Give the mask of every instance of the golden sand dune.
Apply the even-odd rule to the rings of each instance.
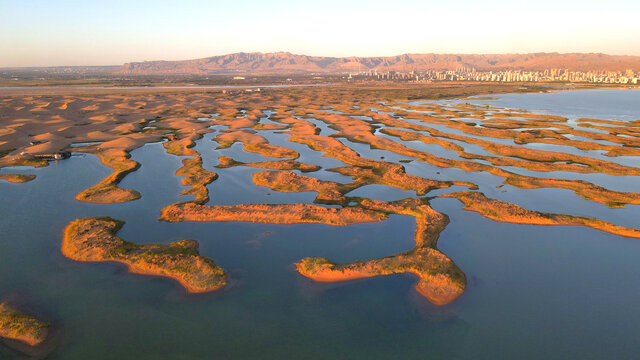
[[[613,234],[627,237],[640,238],[640,229],[628,228],[616,225],[597,219],[574,216],[559,214],[544,213],[525,209],[517,205],[488,198],[482,193],[478,192],[456,192],[440,195],[443,197],[453,197],[463,202],[465,210],[477,212],[483,216],[496,221],[522,224],[543,225],[568,225],[585,226]]]
[[[181,181],[182,185],[192,187],[182,192],[181,195],[194,195],[195,197],[193,201],[198,204],[205,204],[209,199],[209,193],[206,185],[214,181],[218,176],[216,173],[208,171],[202,168],[202,161],[201,157],[197,156],[192,158],[182,160],[183,167],[176,171],[176,175],[185,177]]]
[[[124,223],[107,217],[101,218],[88,218],[75,220],[65,228],[62,246],[62,253],[67,257],[75,261],[92,262],[110,261],[122,263],[128,266],[130,272],[138,274],[168,277],[177,280],[188,292],[197,293],[214,291],[226,285],[226,273],[209,259],[199,255],[197,242],[193,240],[184,240],[175,242],[168,245],[137,245],[119,238],[115,235]]]
[[[398,137],[404,140],[415,140],[427,143],[435,143],[458,153],[461,157],[469,159],[479,159],[488,161],[497,166],[514,166],[536,171],[568,171],[580,173],[592,173],[599,172],[614,175],[637,175],[640,170],[611,162],[592,158],[559,152],[547,151],[493,143],[485,140],[445,133],[434,129],[427,128],[423,131],[428,131],[431,136],[423,135],[419,133],[393,129],[383,129],[383,133]],[[454,143],[437,138],[432,136],[442,137],[482,146],[484,150],[500,156],[494,157],[469,153],[464,151],[464,148]]]
[[[86,138],[88,139],[97,140],[106,139],[110,137],[111,137],[108,133],[101,131],[91,131],[86,134]]]
[[[126,151],[112,149],[95,153],[104,165],[111,167],[114,171],[113,173],[95,185],[83,191],[76,195],[76,199],[80,201],[99,203],[120,203],[139,199],[140,195],[137,191],[129,189],[124,189],[117,187],[118,183],[123,179],[125,175],[137,169],[141,165],[130,159],[130,155]]]
[[[339,184],[335,182],[318,180],[316,178],[298,175],[290,171],[261,171],[253,174],[253,180],[256,185],[268,187],[274,190],[284,192],[298,192],[311,191],[319,193],[315,201],[316,203],[341,204],[346,205],[347,200],[343,194],[354,189],[354,185],[347,185]]]
[[[46,340],[48,333],[48,329],[50,325],[39,320],[34,317],[21,313],[14,309],[6,303],[0,303],[0,337],[20,341],[30,346],[37,346]]]
[[[51,140],[55,140],[59,138],[60,136],[56,134],[49,132],[44,133],[33,136],[34,141],[35,140],[42,141]]]
[[[387,218],[386,214],[356,207],[340,208],[328,208],[316,205],[302,204],[255,204],[220,206],[205,206],[189,202],[170,205],[161,210],[161,220],[172,222],[189,221],[217,221],[224,222],[231,221],[282,224],[319,223],[337,226],[380,221]]]
[[[267,89],[259,93],[242,92],[139,90],[106,90],[92,94],[19,95],[0,99],[0,167],[15,165],[45,166],[47,162],[32,155],[67,150],[72,143],[99,141],[103,143],[72,150],[96,154],[114,172],[94,186],[77,195],[78,200],[105,203],[130,201],[139,197],[138,191],[118,188],[118,182],[139,166],[128,153],[144,144],[169,139],[163,145],[169,155],[186,156],[176,174],[188,188],[181,193],[194,195],[193,201],[171,204],[160,211],[162,221],[235,221],[280,224],[317,223],[339,226],[385,220],[391,213],[416,217],[415,248],[407,253],[337,265],[328,259],[306,258],[296,265],[302,275],[320,281],[335,281],[408,272],[419,277],[416,289],[434,304],[443,305],[455,300],[465,289],[466,277],[453,261],[437,249],[437,238],[448,222],[447,216],[433,211],[425,198],[386,202],[346,196],[351,190],[374,183],[414,191],[419,196],[455,185],[478,189],[472,182],[447,180],[436,168],[450,168],[473,172],[484,172],[503,179],[503,183],[525,189],[552,188],[571,190],[581,197],[615,207],[640,203],[640,193],[615,191],[584,181],[581,174],[640,175],[638,168],[574,152],[596,150],[608,156],[640,156],[640,123],[598,119],[578,119],[578,126],[564,117],[467,103],[439,103],[407,104],[407,100],[469,95],[488,92],[527,91],[518,85],[452,84],[421,86],[332,86],[311,88]],[[281,159],[244,163],[220,156],[218,168],[242,166],[279,171],[259,171],[254,174],[254,184],[285,192],[316,191],[316,203],[334,204],[335,208],[308,204],[250,204],[208,207],[208,185],[219,175],[204,168],[201,154],[194,149],[197,139],[214,130],[220,150],[240,142],[246,151]],[[168,275],[167,268],[179,264],[155,255],[178,254],[204,267],[191,241],[149,248],[131,244],[114,236],[114,222],[91,219],[98,230],[86,230],[104,240],[83,249],[89,258],[127,263],[133,270]],[[468,209],[495,220],[527,224],[587,226],[623,236],[638,237],[638,230],[620,227],[595,219],[536,212],[484,197],[481,193],[459,192],[445,195],[460,199]],[[313,172],[320,169],[313,156],[268,142],[271,134],[306,147],[309,154],[316,152],[340,165],[328,170],[352,178],[348,184],[319,180]],[[414,160],[411,167],[355,151],[354,142]],[[516,174],[510,167],[542,172],[561,171],[576,178],[533,177]],[[531,148],[525,144],[563,145],[550,151]],[[23,181],[32,177],[5,173],[4,180]],[[432,145],[443,148],[442,152],[429,151]],[[431,170],[419,173],[420,165]],[[554,150],[568,147],[576,151]],[[324,136],[327,127],[332,135]]]
[[[13,183],[22,183],[27,182],[33,180],[37,176],[30,174],[0,174],[0,180],[6,180]]]
[[[397,214],[416,216],[415,248],[409,252],[377,259],[360,261],[344,264],[336,264],[325,258],[305,258],[295,265],[299,273],[314,280],[325,282],[342,281],[369,277],[402,273],[410,273],[418,276],[419,280],[415,287],[417,291],[435,305],[446,305],[454,300],[463,293],[466,286],[466,278],[463,272],[445,255],[438,251],[436,247],[439,234],[447,225],[449,221],[447,216],[435,211],[425,203],[417,199],[412,199],[394,202],[384,202],[365,199],[360,203],[364,207],[373,210]]]
[[[225,168],[237,166],[243,166],[266,169],[283,170],[299,170],[302,172],[312,172],[321,169],[317,165],[301,163],[294,160],[281,160],[271,161],[255,162],[245,163],[236,161],[229,157],[223,156],[218,158],[219,164],[215,167],[221,168]]]
[[[269,123],[265,124],[266,123],[260,123],[253,126],[254,130],[283,130],[288,128],[286,125]]]
[[[46,111],[47,109],[47,107],[49,107],[51,103],[49,102],[45,102],[37,105],[30,109],[30,111],[34,112],[39,111]]]
[[[135,124],[131,123],[126,123],[117,126],[113,128],[113,130],[119,133],[124,134],[136,131],[139,127]]]
[[[524,189],[549,188],[555,188],[571,190],[585,199],[602,203],[611,207],[624,207],[625,204],[632,204],[636,205],[640,204],[640,193],[634,192],[620,192],[607,189],[585,181],[577,180],[571,180],[548,178],[537,178],[512,174],[505,179],[504,183]]]
[[[299,157],[298,153],[290,149],[278,146],[270,145],[265,138],[249,131],[243,130],[238,130],[220,134],[214,140],[219,143],[219,148],[228,148],[236,142],[243,143],[245,151],[246,151],[260,154],[267,157],[292,158],[294,159]]]
[[[184,176],[181,181],[182,185],[192,187],[183,191],[180,195],[195,195],[193,202],[199,204],[205,204],[209,199],[209,193],[206,185],[214,181],[217,177],[216,173],[205,170],[202,166],[202,159],[199,153],[192,149],[195,144],[192,138],[186,138],[179,140],[174,140],[168,141],[163,144],[168,153],[180,156],[193,156],[193,157],[182,160],[183,167],[176,171],[176,175],[180,176]]]
[[[54,140],[55,141],[48,141],[41,144],[36,145],[27,147],[25,149],[26,152],[31,154],[52,153],[57,152],[60,146],[60,143]]]

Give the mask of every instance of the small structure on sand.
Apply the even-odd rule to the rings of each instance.
[[[37,159],[45,160],[49,161],[54,160],[60,160],[68,158],[71,156],[71,152],[67,151],[59,151],[61,152],[50,153],[38,154],[34,154],[33,157]]]

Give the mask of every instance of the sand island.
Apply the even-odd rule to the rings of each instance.
[[[601,185],[592,174],[610,177],[640,176],[640,170],[628,162],[625,157],[640,155],[640,122],[567,117],[484,105],[474,105],[469,95],[502,92],[525,92],[545,89],[504,84],[435,85],[428,87],[390,85],[365,87],[342,85],[312,88],[286,88],[261,91],[113,91],[91,94],[18,95],[0,103],[0,112],[8,114],[7,127],[0,134],[0,166],[47,166],[46,154],[71,151],[96,155],[112,174],[76,195],[78,201],[106,204],[127,202],[140,198],[139,191],[118,186],[125,177],[143,165],[132,159],[131,152],[147,144],[161,142],[167,155],[180,156],[182,165],[174,172],[185,188],[179,194],[192,196],[160,209],[160,220],[168,222],[249,222],[286,225],[311,223],[341,226],[385,221],[392,213],[416,218],[415,248],[405,253],[340,264],[319,256],[299,260],[295,267],[302,276],[318,281],[341,281],[394,274],[411,274],[418,277],[415,289],[433,304],[446,305],[460,296],[466,288],[466,276],[453,260],[437,249],[439,235],[449,223],[448,216],[435,211],[428,202],[431,197],[453,197],[463,202],[466,209],[496,221],[524,224],[585,226],[620,236],[639,237],[638,229],[618,225],[595,218],[535,211],[486,196],[481,184],[469,180],[468,173],[499,179],[499,188],[567,190],[580,198],[616,209],[640,204],[640,193]],[[66,257],[79,261],[111,261],[126,264],[132,272],[174,278],[190,292],[207,292],[226,285],[226,273],[210,260],[199,255],[197,241],[185,240],[166,245],[137,245],[115,236],[122,223],[110,218],[77,219],[66,227],[62,250]],[[313,204],[260,202],[228,205],[216,205],[216,181],[228,171],[241,167],[252,169],[250,183],[279,193],[316,192]],[[353,191],[371,185],[383,186],[411,192],[411,197],[393,202],[349,195]],[[7,173],[0,174],[0,179],[18,183],[32,180],[36,175]],[[462,100],[448,103],[427,100],[457,97]],[[26,120],[32,116],[40,121],[38,126]],[[317,156],[331,161],[328,168]],[[255,160],[239,160],[246,155]]]
[[[389,213],[408,215],[416,217],[415,248],[409,252],[377,259],[360,261],[344,264],[336,264],[325,258],[305,258],[295,265],[299,273],[314,280],[324,282],[343,281],[347,280],[400,273],[410,273],[417,276],[419,280],[415,287],[417,291],[435,305],[445,305],[453,301],[463,293],[466,286],[466,277],[453,261],[437,249],[437,241],[440,233],[449,223],[448,217],[432,209],[427,202],[416,199],[411,199],[393,202],[384,202],[364,199],[360,202],[363,207]]]
[[[101,262],[105,261],[118,262],[126,265],[131,273],[168,277],[178,281],[189,293],[200,293],[214,291],[226,285],[226,273],[211,260],[198,254],[198,242],[194,240],[182,240],[166,245],[139,245],[123,240],[115,235],[124,223],[107,217],[100,218],[88,218],[75,220],[65,228],[62,245],[62,253],[71,260],[86,262]]]
[[[35,346],[39,345],[45,341],[48,334],[49,324],[41,321],[32,316],[24,314],[14,309],[8,304],[4,302],[0,304],[0,337],[19,341],[31,346]]]
[[[35,175],[27,174],[0,174],[0,180],[5,180],[14,183],[22,183],[30,181],[34,179],[35,179]]]

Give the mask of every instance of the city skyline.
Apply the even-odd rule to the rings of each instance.
[[[432,4],[410,0],[403,0],[392,3],[355,1],[347,3],[332,1],[309,5],[282,0],[266,4],[254,1],[218,2],[214,4],[193,0],[174,4],[166,1],[108,2],[100,1],[88,3],[70,0],[56,2],[0,0],[3,10],[0,14],[0,67],[31,66],[117,65],[131,61],[192,59],[239,52],[274,52],[281,51],[318,56],[389,56],[410,53],[480,53],[484,54],[550,52],[596,52],[617,55],[640,55],[640,25],[626,17],[640,10],[640,4],[631,1],[617,0],[608,3],[606,9],[597,1],[569,1],[561,3],[541,0],[533,7],[496,0],[479,4],[464,0],[455,4]]]
[[[622,71],[569,71],[564,69],[552,68],[541,71],[508,70],[498,71],[479,71],[474,68],[461,67],[455,70],[431,70],[404,72],[389,71],[380,73],[375,70],[349,75],[349,79],[354,78],[385,80],[402,80],[420,82],[445,81],[470,81],[493,82],[556,82],[560,81],[576,83],[626,84],[631,84],[635,85],[640,83],[640,73],[629,69]]]

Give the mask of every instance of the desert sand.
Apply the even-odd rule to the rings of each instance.
[[[209,259],[199,255],[197,242],[193,240],[185,240],[174,242],[169,245],[137,245],[119,238],[115,235],[124,223],[107,217],[103,218],[88,218],[75,220],[65,228],[62,245],[62,253],[71,260],[86,262],[100,262],[105,261],[118,262],[126,265],[131,273],[168,277],[177,280],[189,293],[198,293],[214,291],[226,285],[226,273]]]
[[[0,91],[0,168],[15,165],[46,166],[49,161],[38,156],[66,151],[95,154],[113,173],[77,195],[76,200],[99,203],[122,203],[140,198],[138,190],[119,188],[119,182],[141,165],[130,158],[130,151],[149,143],[162,141],[167,154],[185,157],[175,174],[186,188],[181,194],[194,195],[192,200],[169,205],[161,210],[160,219],[168,222],[191,221],[225,221],[282,224],[318,223],[337,226],[383,221],[392,213],[416,217],[415,248],[406,253],[342,264],[315,257],[300,260],[296,266],[301,275],[319,281],[338,281],[400,273],[417,275],[416,290],[436,305],[447,305],[465,291],[466,277],[452,260],[436,248],[439,234],[448,225],[448,217],[430,208],[428,200],[434,190],[462,201],[467,209],[493,220],[525,224],[586,226],[621,236],[639,237],[640,230],[621,227],[593,218],[537,212],[485,197],[472,182],[429,176],[412,175],[402,163],[413,162],[438,168],[490,174],[503,179],[503,184],[525,189],[555,188],[568,190],[585,199],[614,207],[640,204],[640,193],[614,190],[581,179],[579,175],[639,176],[640,169],[615,162],[617,157],[640,156],[640,120],[628,122],[603,119],[577,119],[572,125],[566,117],[467,103],[432,103],[408,104],[409,100],[460,97],[483,93],[531,91],[514,85],[460,84],[421,86],[385,84],[366,87],[344,85],[226,92],[206,90],[96,89],[82,93],[72,89]],[[114,236],[120,224],[112,219],[80,219],[68,226],[62,249],[66,256],[81,261],[114,261],[126,264],[131,271],[174,278],[190,291],[208,291],[224,286],[225,273],[207,259],[198,256],[196,242],[186,241],[165,245],[139,246]],[[272,204],[208,205],[211,195],[207,186],[221,175],[204,168],[202,155],[193,148],[203,135],[213,132],[213,142],[199,143],[213,151],[226,149],[237,143],[251,155],[265,158],[261,161],[241,162],[230,156],[219,156],[217,168],[246,167],[261,169],[253,174],[253,184],[284,193],[310,191],[318,193],[313,204]],[[347,196],[351,191],[373,183],[415,192],[415,197],[389,202]],[[342,165],[324,170],[350,178],[344,183],[319,179],[315,173],[322,168],[305,157],[308,150]],[[359,153],[353,144],[384,150],[405,160],[395,161]],[[16,182],[30,181],[35,176],[14,174],[7,168],[0,179]],[[195,266],[204,273],[176,273],[174,261]],[[530,148],[527,144],[553,145],[575,150],[566,152]],[[291,146],[270,143],[268,133],[284,135]],[[553,178],[553,171],[576,175],[568,178]],[[425,145],[440,148],[439,152],[423,150]],[[519,170],[537,172],[537,176],[522,175]],[[589,156],[589,151],[601,152],[604,156]],[[79,148],[70,145],[87,142]],[[169,253],[178,257],[169,261]]]
[[[37,346],[46,340],[48,332],[49,324],[43,322],[32,316],[24,314],[14,309],[8,303],[0,303],[0,337],[20,341],[30,346]]]

